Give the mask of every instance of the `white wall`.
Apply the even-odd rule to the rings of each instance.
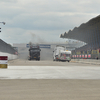
[[[0,56],[8,56],[8,60],[11,60],[19,58],[18,57],[18,55],[9,54],[9,53],[0,52]]]

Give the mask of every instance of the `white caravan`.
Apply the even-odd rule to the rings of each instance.
[[[53,53],[54,51],[53,56],[53,61],[68,61],[68,63],[71,59],[71,51],[65,50],[67,49],[63,46],[57,46],[55,47]]]

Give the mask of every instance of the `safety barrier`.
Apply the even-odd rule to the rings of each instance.
[[[7,56],[0,56],[0,68],[7,68],[8,58]]]

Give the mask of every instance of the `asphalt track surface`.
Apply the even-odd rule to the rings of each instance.
[[[78,63],[68,62],[64,62],[48,61],[36,61],[32,60],[34,61],[23,60],[17,59],[19,60],[9,61],[8,67],[9,68],[0,70],[1,75],[0,76],[1,79],[29,79],[100,79],[100,69],[99,65],[84,64]]]
[[[59,62],[47,61],[43,61],[37,62],[39,61],[18,60],[12,60],[14,61],[9,61],[8,68],[6,69],[0,69],[0,100],[100,100],[100,65],[96,65],[70,62],[71,63],[65,62]],[[31,77],[35,76],[34,77],[34,78]],[[10,77],[8,76],[11,75]],[[24,78],[27,77],[26,79]]]
[[[100,100],[100,80],[81,80],[61,79],[37,79],[28,79],[23,80],[0,80],[0,100]]]

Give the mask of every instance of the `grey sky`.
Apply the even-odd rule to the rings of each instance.
[[[92,18],[98,16],[100,11],[100,1],[98,0],[83,0],[85,1],[79,0],[0,0],[0,10],[1,8],[0,15],[0,22],[5,21],[6,23],[6,25],[5,26],[1,24],[0,23],[1,31],[2,31],[0,34],[1,39],[2,39],[8,43],[27,43],[31,41],[34,42],[52,42],[61,41],[61,39],[59,39],[59,35],[64,32],[79,26],[81,24],[86,22]]]

